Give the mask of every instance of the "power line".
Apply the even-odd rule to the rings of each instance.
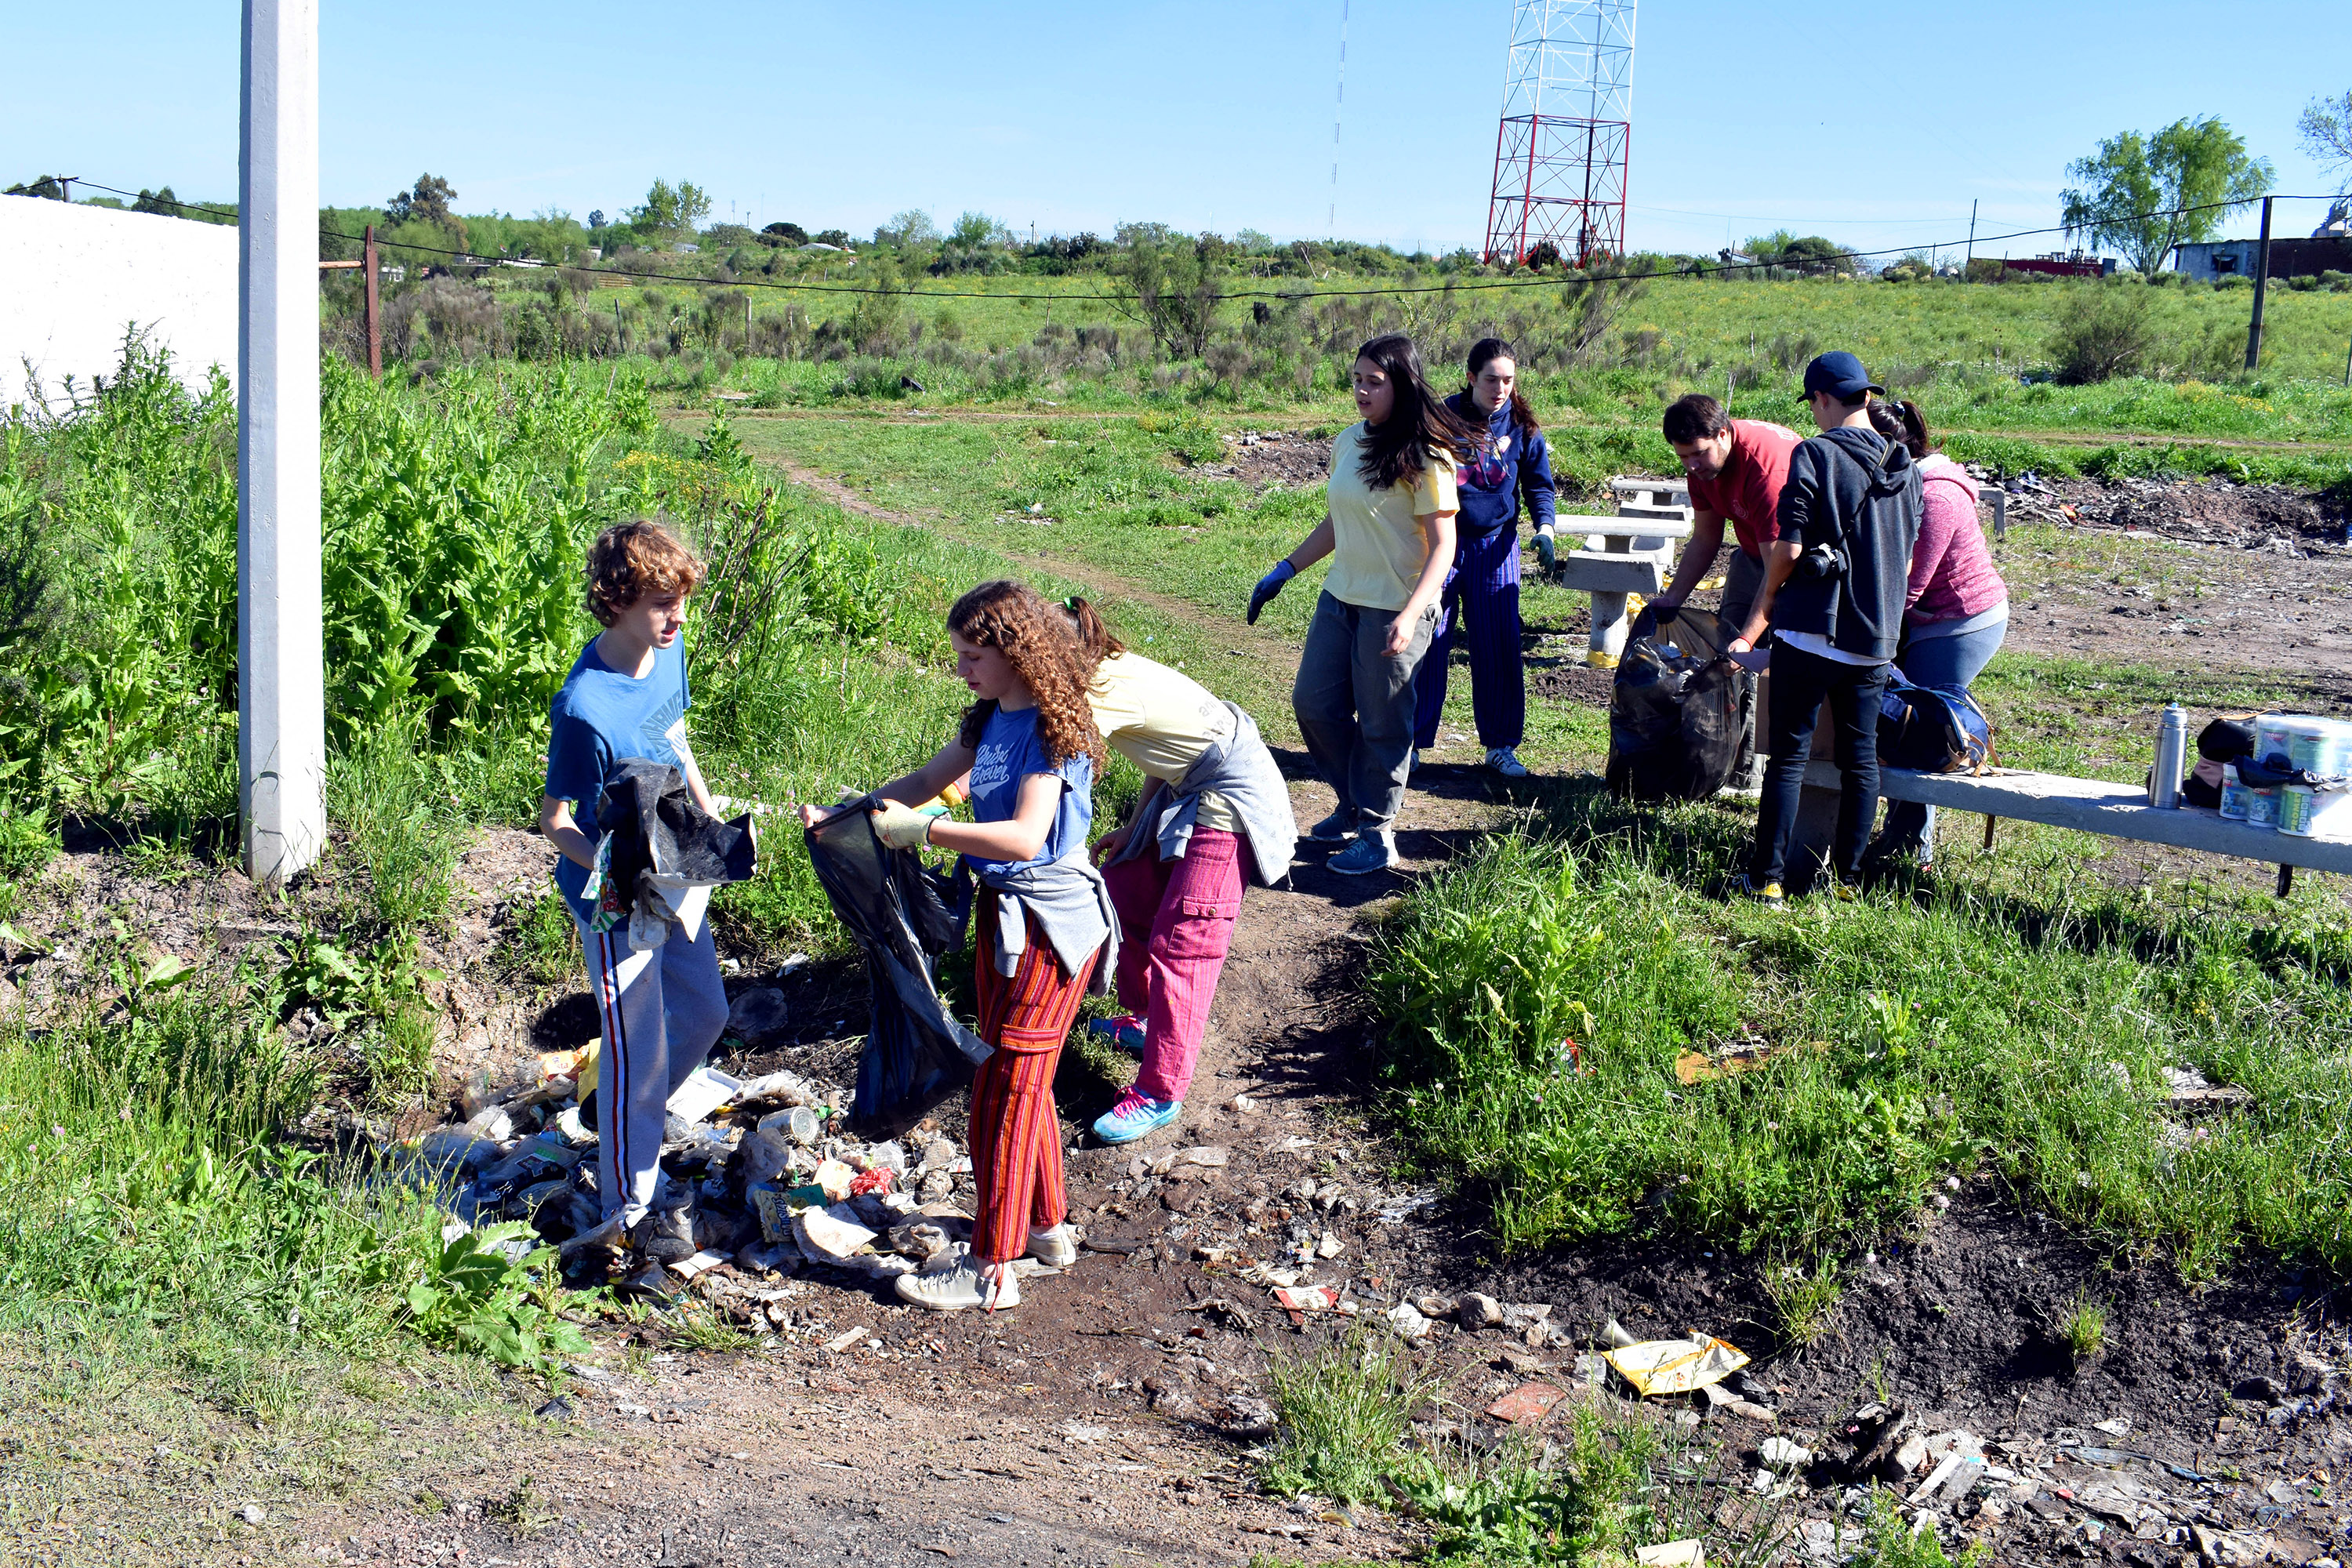
[[[875,295],[894,294],[911,299],[1067,302],[1070,293],[1021,293],[889,288],[740,279],[730,281],[635,272],[621,268],[585,266],[532,258],[482,258],[472,253],[378,238],[379,245],[422,254],[452,258],[461,265],[557,268],[577,274],[615,277],[645,283]],[[1318,300],[1586,286],[1608,278],[1528,277],[1517,279],[1345,289],[1240,289],[1221,292],[1220,300]],[[1809,263],[1897,258],[1926,250],[1954,247],[1966,242],[1955,238],[1867,251],[1842,250],[1806,258]],[[1784,265],[1777,262],[1750,261],[1746,263],[1700,264],[1674,271],[1629,275],[1647,280],[1715,277]],[[2250,203],[2227,201],[2138,213],[2116,222],[2133,222],[2240,207]],[[2080,232],[2085,225],[2064,225],[1974,237],[1976,245]],[[143,198],[162,205],[219,216],[223,209],[164,200],[151,194]],[[320,226],[322,236],[357,244],[364,237]],[[2274,201],[2336,201],[2331,195],[2276,195]],[[76,183],[120,195],[140,195],[79,178]]]

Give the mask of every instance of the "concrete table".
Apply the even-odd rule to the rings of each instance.
[[[2295,867],[2352,875],[2352,844],[2302,837],[2221,817],[2213,809],[2187,806],[2153,808],[2140,785],[1998,768],[1979,774],[1935,773],[1882,768],[1881,796],[1986,815],[1988,848],[1993,822],[2003,817],[2105,836],[2260,861],[2279,867],[2278,892],[2288,892]],[[1809,869],[1829,844],[1837,808],[1841,773],[1833,763],[1817,758],[1808,762],[1798,839],[1811,854],[1790,856],[1792,877],[1801,860]]]
[[[1559,534],[1585,536],[1586,548],[1559,555],[1557,579],[1563,587],[1591,595],[1591,611],[1587,663],[1597,668],[1614,668],[1623,649],[1629,628],[1625,606],[1628,593],[1654,596],[1669,583],[1679,552],[1673,542],[1688,538],[1693,529],[1690,521],[1661,517],[1595,517],[1562,515],[1556,521]]]

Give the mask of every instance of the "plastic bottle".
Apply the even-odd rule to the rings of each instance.
[[[2149,805],[2158,808],[2177,808],[2179,804],[2181,781],[2186,766],[2189,738],[2187,713],[2175,700],[2163,710],[2148,791]]]

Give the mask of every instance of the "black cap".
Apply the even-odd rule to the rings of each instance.
[[[1862,362],[1853,353],[1833,351],[1816,357],[1808,365],[1804,374],[1803,387],[1807,396],[1826,392],[1850,402],[1868,393],[1885,395],[1885,388],[1872,382]]]

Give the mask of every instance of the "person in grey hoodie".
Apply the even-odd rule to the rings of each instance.
[[[1857,356],[1840,351],[1818,356],[1806,368],[1803,387],[1819,434],[1792,453],[1762,591],[1731,651],[1747,652],[1771,631],[1769,766],[1749,864],[1734,890],[1779,905],[1818,713],[1825,698],[1833,719],[1835,760],[1842,772],[1841,802],[1828,869],[1837,895],[1851,899],[1875,812],[1879,781],[1876,732],[1881,700],[1900,635],[1912,552],[1921,521],[1921,480],[1906,447],[1879,435],[1868,416],[1869,395],[1878,392]]]

